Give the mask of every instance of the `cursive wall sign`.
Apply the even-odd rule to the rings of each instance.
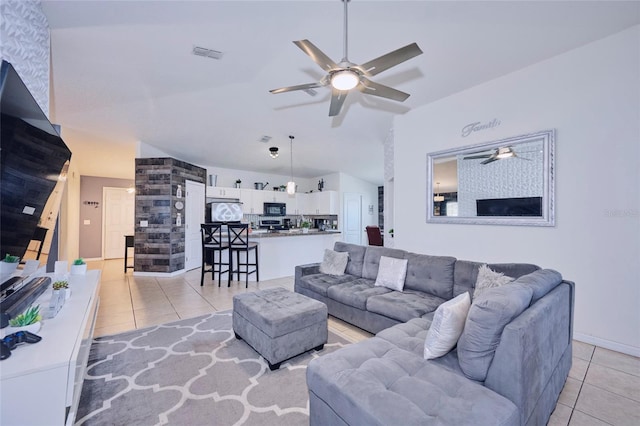
[[[479,122],[470,123],[462,128],[461,135],[463,137],[468,137],[471,133],[496,127],[500,125],[501,121],[497,119],[493,119],[492,121],[482,124]]]

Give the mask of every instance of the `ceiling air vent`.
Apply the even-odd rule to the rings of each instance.
[[[269,142],[272,138],[271,136],[263,135],[259,140],[259,142],[265,143]]]
[[[194,46],[193,49],[192,53],[197,56],[201,56],[216,59],[221,59],[223,55],[223,52],[221,52],[214,50],[196,46]]]

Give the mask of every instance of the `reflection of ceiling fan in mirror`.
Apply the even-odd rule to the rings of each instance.
[[[531,161],[530,159],[518,156],[511,146],[501,147],[496,148],[489,152],[485,154],[467,156],[463,157],[464,160],[475,159],[487,159],[479,164],[485,165],[493,162],[499,160],[510,158],[518,158],[524,160]]]
[[[329,116],[335,116],[339,114],[347,95],[352,89],[356,89],[363,93],[402,102],[409,98],[409,94],[367,79],[388,69],[423,53],[415,42],[360,65],[348,61],[347,34],[348,19],[347,12],[347,5],[350,0],[342,0],[344,4],[344,57],[337,64],[307,39],[293,42],[327,73],[319,82],[286,87],[270,90],[274,94],[300,90],[307,90],[330,85],[332,91]]]

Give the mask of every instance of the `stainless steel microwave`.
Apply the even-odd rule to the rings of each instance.
[[[286,204],[284,203],[265,202],[263,208],[263,214],[266,216],[286,216]]]

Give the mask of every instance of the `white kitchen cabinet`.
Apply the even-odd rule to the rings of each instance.
[[[264,191],[258,190],[246,189],[242,189],[241,192],[240,200],[243,204],[242,205],[242,209],[244,214],[263,214]]]
[[[291,215],[299,215],[306,214],[306,207],[308,200],[310,194],[302,193],[296,193],[292,203],[291,209],[289,208],[289,204],[287,204],[287,213]]]
[[[207,186],[206,191],[206,197],[214,198],[218,198],[239,199],[241,196],[241,189],[237,188],[215,187],[211,186]]]
[[[316,215],[337,215],[339,206],[338,199],[338,191],[323,191],[321,192],[316,192],[305,194],[307,196],[305,202],[303,209],[303,214]]]

